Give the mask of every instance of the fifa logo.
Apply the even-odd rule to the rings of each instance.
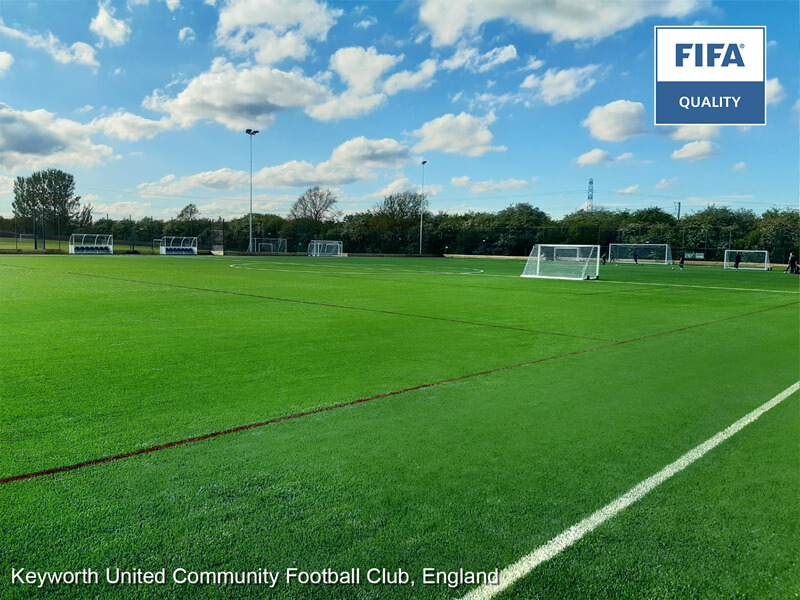
[[[699,67],[707,66],[715,68],[717,59],[722,58],[720,67],[727,67],[732,64],[743,68],[745,65],[737,44],[728,44],[723,56],[722,51],[726,44],[712,43],[706,44],[704,53],[704,44],[700,43],[676,43],[676,67],[684,67],[684,60],[694,55],[694,66]],[[703,61],[705,56],[705,64]]]

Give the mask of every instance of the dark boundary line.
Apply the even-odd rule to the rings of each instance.
[[[578,355],[671,334],[782,308],[797,304],[793,302],[723,318],[639,337],[552,356],[439,381],[419,385],[346,402],[279,417],[265,421],[249,424],[138,450],[50,469],[7,477],[0,479],[0,485],[39,477],[67,472],[91,466],[120,460],[206,440],[246,430],[265,426],[380,399],[492,374],[559,359]]]
[[[266,295],[198,287],[169,283],[146,281],[108,276],[73,272],[65,272],[71,275],[104,279],[129,283],[134,283],[221,294],[269,300],[273,301],[365,312],[430,320],[475,326],[538,334],[607,342],[618,342],[615,339],[547,331],[525,328],[432,316],[369,308],[341,305],[305,300],[281,298]]]

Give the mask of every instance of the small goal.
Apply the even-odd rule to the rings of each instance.
[[[538,244],[533,247],[521,276],[557,279],[581,280],[599,279],[599,265],[600,245],[556,245]]]
[[[341,241],[319,240],[312,240],[308,247],[308,256],[317,257],[341,257],[343,248]]]
[[[165,236],[160,239],[159,248],[159,254],[164,255],[197,255],[197,237]]]
[[[113,235],[109,234],[71,234],[69,241],[69,254],[113,254]]]
[[[612,243],[609,247],[609,262],[635,263],[642,264],[661,264],[666,265],[673,264],[672,252],[670,244],[632,244]]]
[[[254,238],[254,244],[255,252],[260,253],[287,253],[287,240],[283,238]]]
[[[769,252],[764,250],[733,250],[725,250],[724,261],[724,269],[757,270],[771,270],[771,266],[769,258]]]

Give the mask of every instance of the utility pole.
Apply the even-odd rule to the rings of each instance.
[[[590,212],[594,211],[593,192],[593,178],[589,179],[586,207],[586,212]]]

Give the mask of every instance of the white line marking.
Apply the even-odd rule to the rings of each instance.
[[[738,432],[775,406],[800,389],[800,381],[795,383],[762,405],[711,438],[696,447],[654,475],[643,481],[623,495],[563,532],[521,559],[505,568],[499,573],[499,585],[484,585],[472,590],[462,597],[462,600],[488,600],[503,591],[528,574],[540,564],[549,560],[578,541],[600,525],[640,499],[656,487],[690,465],[718,445]]]
[[[797,291],[785,290],[775,290],[755,288],[726,287],[724,286],[708,286],[685,284],[655,283],[657,282],[635,282],[627,281],[605,280],[599,280],[603,283],[625,284],[651,286],[680,287],[686,288],[709,289],[721,290],[740,291],[748,291],[759,292],[778,293],[797,294]]]
[[[328,275],[332,274],[357,275],[414,275],[418,274],[425,275],[474,275],[484,273],[481,269],[470,271],[441,271],[416,269],[412,270],[406,269],[375,269],[371,266],[357,265],[312,265],[308,263],[264,262],[245,262],[231,263],[230,267],[238,269],[254,271],[277,272],[301,274],[311,273]],[[317,267],[337,267],[345,270],[335,271],[320,271],[307,269],[308,266]],[[284,266],[289,265],[303,268],[288,269],[272,268],[273,267],[259,268],[269,264]],[[363,270],[347,270],[359,268]]]

